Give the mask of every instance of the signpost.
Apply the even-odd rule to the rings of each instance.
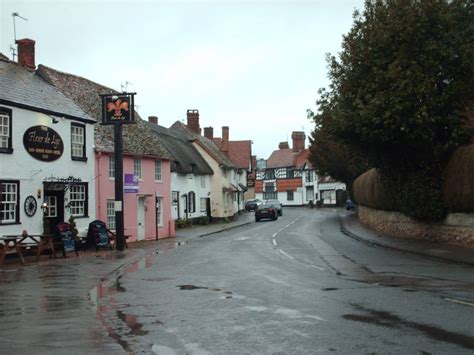
[[[100,95],[102,99],[102,125],[114,125],[114,145],[115,167],[115,204],[116,232],[116,249],[123,252],[125,246],[124,229],[124,215],[123,192],[123,149],[122,124],[131,124],[135,123],[134,114],[134,97],[135,93],[122,93],[118,94],[104,94]]]

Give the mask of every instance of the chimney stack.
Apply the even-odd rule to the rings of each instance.
[[[36,69],[35,60],[35,41],[30,39],[21,39],[16,41],[18,48],[18,63],[22,66],[26,68],[31,71],[33,71]]]
[[[193,132],[197,134],[200,134],[199,115],[199,110],[187,110],[187,127]]]
[[[213,138],[213,127],[205,127],[204,130],[204,136],[209,139],[212,140],[213,140],[214,136]]]
[[[229,127],[227,126],[223,126],[222,129],[222,142],[221,151],[225,152],[223,153],[228,153],[229,149]]]
[[[293,148],[293,152],[299,152],[305,149],[305,133],[301,131],[294,131],[292,132]]]
[[[280,150],[283,149],[289,149],[289,145],[288,142],[280,142],[279,144],[279,148]]]
[[[149,122],[154,124],[158,125],[158,117],[156,116],[149,116],[148,119]]]

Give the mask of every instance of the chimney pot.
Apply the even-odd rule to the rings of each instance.
[[[18,48],[18,63],[22,66],[27,68],[28,70],[33,71],[36,69],[35,60],[35,41],[30,39],[24,38],[26,39],[15,40]]]
[[[279,149],[289,149],[289,145],[288,142],[280,142],[279,145]]]
[[[149,116],[148,119],[149,122],[154,124],[158,125],[158,117],[156,116]]]
[[[190,130],[195,133],[198,134],[201,132],[199,122],[199,110],[187,110],[187,125]]]

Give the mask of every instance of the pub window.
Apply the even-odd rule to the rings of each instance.
[[[76,217],[87,216],[87,184],[77,184],[70,187],[70,200],[69,204],[70,208],[70,214]]]
[[[47,217],[57,217],[57,197],[55,196],[45,196],[44,203],[45,201],[46,205],[44,212],[44,215]]]
[[[313,180],[313,172],[308,170],[307,172],[306,170],[306,182],[312,182]]]
[[[109,166],[108,173],[109,179],[115,179],[115,156],[113,155],[109,155]]]
[[[273,192],[263,192],[263,199],[266,200],[277,199],[278,195],[277,197],[277,192],[275,191],[271,191]]]
[[[287,168],[287,178],[294,178],[294,170],[291,168]]]
[[[135,157],[134,160],[134,174],[136,177],[137,175],[139,179],[142,180],[142,161],[140,157]]]
[[[115,230],[116,228],[115,209],[115,201],[113,200],[107,200],[107,225],[110,230]]]
[[[12,110],[0,106],[0,153],[5,153],[10,154],[13,152],[12,143]]]
[[[0,224],[4,224],[19,223],[19,181],[0,180],[1,189],[0,202]]]
[[[294,199],[294,192],[291,190],[287,190],[287,200],[289,201],[293,201]]]
[[[162,208],[163,198],[161,197],[156,197],[156,218],[157,226],[163,226],[163,217]]]
[[[71,152],[72,160],[76,160],[85,161],[87,160],[86,154],[85,133],[85,125],[80,124],[76,123],[71,123]]]
[[[155,160],[155,181],[161,181],[162,179],[162,164],[161,160]]]
[[[206,186],[206,177],[205,175],[201,175],[201,188],[205,188]]]
[[[188,210],[190,213],[194,213],[195,211],[195,193],[192,191],[188,193]]]

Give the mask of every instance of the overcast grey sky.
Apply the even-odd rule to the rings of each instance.
[[[128,81],[128,91],[136,92],[137,111],[145,119],[152,114],[158,116],[160,125],[168,127],[177,120],[185,120],[187,109],[199,109],[201,127],[213,126],[215,136],[221,136],[221,126],[230,126],[230,140],[253,140],[253,154],[266,159],[281,141],[291,140],[291,131],[304,130],[307,136],[314,126],[306,117],[306,108],[315,109],[317,90],[328,85],[325,53],[337,54],[341,49],[342,36],[351,29],[353,9],[363,9],[363,0],[340,0],[196,1],[160,1],[38,0],[0,0],[0,51],[11,58],[10,45],[14,43],[12,12],[18,12],[29,21],[16,19],[17,38],[30,38],[36,40],[36,63],[81,76],[118,90]]]

